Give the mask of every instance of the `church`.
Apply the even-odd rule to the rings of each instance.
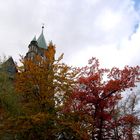
[[[36,35],[30,43],[28,47],[28,51],[25,56],[24,58],[27,59],[33,60],[36,55],[38,55],[44,58],[45,58],[45,52],[47,51],[48,47],[43,33],[44,27],[43,25],[42,27],[42,31],[39,37],[37,38],[39,39],[36,39]],[[14,76],[18,71],[16,67],[16,65],[12,57],[9,57],[5,62],[0,65],[0,71],[3,71],[7,73],[10,78],[13,78]]]

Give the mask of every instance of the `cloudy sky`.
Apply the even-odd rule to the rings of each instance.
[[[97,57],[100,61],[102,66],[111,67],[115,66],[122,67],[125,65],[140,65],[140,0],[0,0],[0,56],[6,55],[7,56],[12,56],[17,61],[19,58],[19,54],[25,55],[28,49],[28,45],[32,39],[36,34],[37,38],[40,35],[42,23],[46,24],[45,25],[44,33],[47,43],[51,40],[56,44],[57,56],[62,53],[64,53],[64,61],[71,65],[80,66],[84,66],[87,62],[89,58],[93,57]]]

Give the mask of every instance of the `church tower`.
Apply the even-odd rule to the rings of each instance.
[[[42,31],[38,39],[36,39],[36,35],[30,43],[28,47],[29,48],[27,53],[26,54],[25,58],[28,59],[29,59],[33,60],[36,55],[38,55],[42,57],[45,57],[45,52],[48,48],[46,41],[44,37],[43,30],[44,30],[44,26],[42,26]]]

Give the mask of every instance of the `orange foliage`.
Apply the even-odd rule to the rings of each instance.
[[[61,58],[62,60],[62,54],[58,60],[55,60],[55,46],[51,43],[50,43],[45,53],[45,57],[37,56],[32,60],[26,59],[22,59],[23,67],[24,65],[23,69],[20,68],[18,73],[16,77],[16,84],[15,82],[16,91],[20,96],[21,94],[21,102],[23,106],[24,113],[24,117],[21,117],[19,123],[22,122],[24,127],[27,123],[28,125],[27,129],[32,129],[36,127],[42,131],[44,131],[39,133],[43,133],[44,137],[46,136],[46,131],[48,131],[52,138],[55,135],[59,129],[56,132],[56,127],[58,127],[59,123],[58,123],[61,118],[57,116],[62,105],[71,92],[73,88],[75,82],[74,80],[76,77],[77,73],[76,69],[74,69],[62,63],[60,63]],[[26,126],[24,130],[23,127],[19,127],[19,130],[26,131]],[[36,132],[34,132],[34,135],[36,135]]]

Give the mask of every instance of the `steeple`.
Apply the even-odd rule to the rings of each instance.
[[[38,39],[37,38],[38,45],[40,48],[47,49],[47,45],[45,40],[43,32],[44,28],[44,25],[42,25],[42,31]]]
[[[27,53],[26,54],[25,58],[27,58],[33,60],[37,54],[38,55],[44,57],[45,55],[45,53],[48,48],[48,47],[45,40],[43,32],[44,30],[44,25],[42,25],[42,30],[40,35],[37,40],[35,35],[34,37],[30,43],[28,47],[29,49]]]

